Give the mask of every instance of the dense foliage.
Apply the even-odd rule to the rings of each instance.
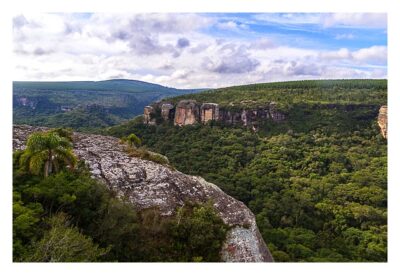
[[[24,166],[20,166],[20,161],[25,152],[18,151],[14,153],[13,204],[13,261],[47,261],[66,262],[101,261],[220,261],[219,253],[228,229],[216,213],[211,204],[194,205],[189,203],[178,209],[175,217],[162,217],[157,209],[150,209],[139,211],[130,203],[120,199],[111,191],[91,177],[83,161],[73,170],[60,165],[60,170],[45,177],[33,174]],[[51,133],[66,134],[59,129]]]
[[[188,174],[200,175],[221,187],[225,192],[246,203],[256,215],[258,227],[277,261],[387,261],[387,142],[380,134],[376,121],[380,104],[386,104],[386,81],[353,81],[335,81],[307,82],[255,85],[221,90],[214,93],[208,92],[189,97],[210,102],[238,102],[248,99],[267,102],[272,99],[281,105],[289,104],[286,120],[282,123],[264,122],[257,133],[243,127],[233,127],[214,122],[207,125],[176,127],[166,123],[158,126],[143,125],[138,118],[126,124],[108,129],[108,133],[119,137],[133,133],[143,140],[143,145],[166,156],[177,169]]]
[[[95,128],[104,127],[117,124],[138,114],[142,113],[144,107],[152,102],[165,97],[197,92],[200,90],[192,90],[176,89],[139,81],[129,80],[117,79],[115,80],[101,81],[95,82],[87,81],[65,82],[13,82],[13,109],[14,123],[36,125],[54,127],[70,127],[80,130],[90,131]]]
[[[209,102],[218,103],[223,107],[227,108],[256,107],[274,101],[281,110],[290,110],[290,107],[295,104],[334,104],[341,105],[350,103],[356,105],[360,104],[367,105],[382,105],[386,103],[387,80],[379,80],[353,79],[351,80],[313,80],[282,82],[237,86],[207,91],[191,95],[184,95],[165,100],[169,102],[177,102],[183,99],[194,99],[200,102]]]

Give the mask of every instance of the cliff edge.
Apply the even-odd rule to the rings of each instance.
[[[139,210],[157,206],[163,215],[173,215],[176,208],[183,205],[185,201],[200,202],[212,201],[215,209],[224,222],[231,227],[221,253],[222,260],[228,262],[271,262],[273,259],[256,225],[254,214],[242,203],[224,193],[221,189],[199,177],[187,175],[150,161],[128,156],[124,148],[117,138],[106,136],[77,133],[73,133],[74,151],[78,157],[86,162],[94,178],[98,179],[114,190],[121,196],[127,197]],[[48,128],[23,125],[15,125],[13,129],[13,150],[24,149],[27,138],[30,134],[36,131],[44,131]]]

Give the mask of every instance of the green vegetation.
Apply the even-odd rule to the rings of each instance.
[[[31,135],[27,141],[27,149],[20,155],[20,166],[24,166],[32,173],[36,175],[43,173],[45,178],[52,172],[56,173],[60,170],[60,166],[64,166],[68,165],[69,168],[73,168],[77,161],[72,152],[72,145],[68,139],[61,137],[55,132],[48,132],[46,133],[35,133]]]
[[[219,253],[228,229],[212,208],[211,204],[186,204],[177,210],[177,216],[162,217],[157,209],[147,209],[139,212],[131,203],[119,198],[105,186],[92,179],[88,170],[82,161],[72,169],[67,169],[67,163],[60,163],[57,173],[52,173],[45,177],[41,174],[35,175],[25,166],[20,165],[22,156],[32,149],[30,143],[25,151],[14,152],[13,176],[13,261],[53,261],[57,262],[114,261],[130,262],[137,261],[220,261]],[[41,135],[61,140],[62,136],[54,137],[58,133],[66,138],[69,132],[61,128]]]
[[[141,141],[136,135],[132,133],[126,137],[121,138],[121,139],[123,142],[127,142],[130,148],[135,148],[140,146],[142,142]]]
[[[17,124],[26,124],[53,127],[70,127],[76,130],[87,131],[92,131],[96,128],[105,127],[115,125],[142,113],[144,107],[152,102],[166,97],[198,92],[199,90],[192,90],[176,89],[134,80],[115,79],[113,80],[93,82],[89,81],[65,82],[13,82],[13,121]]]
[[[313,80],[282,82],[237,86],[207,91],[191,95],[182,95],[166,101],[175,103],[183,99],[193,99],[199,102],[209,102],[218,103],[223,107],[229,108],[254,107],[261,106],[275,101],[280,110],[289,111],[293,105],[299,104],[316,105],[332,104],[341,105],[346,105],[350,103],[354,105],[381,105],[385,104],[386,100],[387,80],[371,80],[361,79],[359,80]]]
[[[128,144],[128,147],[124,149],[128,154],[129,156],[143,159],[155,162],[160,164],[171,168],[174,169],[170,164],[168,158],[158,153],[152,152],[148,150],[145,148],[140,148],[142,141],[133,133],[132,133],[127,136],[122,137],[120,141],[120,142]]]
[[[144,147],[167,156],[173,166],[185,173],[202,176],[207,180],[216,184],[229,194],[242,201],[256,214],[257,224],[276,261],[307,261],[314,262],[337,261],[372,261],[383,262],[387,260],[387,142],[381,137],[376,121],[380,105],[386,105],[386,80],[351,80],[347,81],[309,81],[253,85],[229,88],[187,96],[202,102],[216,102],[221,104],[238,103],[247,100],[253,100],[252,104],[258,105],[264,102],[276,101],[278,105],[286,111],[287,119],[282,123],[264,122],[256,133],[244,127],[235,127],[213,122],[206,125],[175,127],[167,123],[156,126],[143,125],[139,118],[122,125],[109,128],[106,133],[119,137],[134,133],[143,140]],[[184,97],[172,99],[178,101]]]

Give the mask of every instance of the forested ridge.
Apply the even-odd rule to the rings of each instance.
[[[112,127],[102,132],[121,137],[134,132],[142,141],[144,146],[167,156],[171,164],[184,173],[199,175],[221,187],[224,191],[245,203],[257,216],[257,224],[276,261],[387,261],[387,141],[380,135],[376,120],[379,107],[386,104],[387,92],[387,80],[329,80],[258,84],[226,88],[165,100],[169,102],[176,102],[182,99],[194,99],[200,102],[214,102],[232,108],[248,108],[275,101],[278,108],[287,114],[286,119],[282,124],[269,121],[260,122],[257,133],[246,127],[236,127],[210,121],[207,125],[198,125],[179,127],[166,123],[156,126],[143,125],[139,117],[123,125]]]
[[[177,89],[140,81],[123,79],[114,79],[103,81],[81,81],[59,82],[40,82],[18,81],[13,82],[13,119],[14,123],[54,127],[70,127],[74,129],[87,132],[92,131],[96,128],[106,127],[120,123],[141,113],[144,107],[152,102],[168,96],[174,96],[189,93],[197,92],[200,90],[192,89]]]

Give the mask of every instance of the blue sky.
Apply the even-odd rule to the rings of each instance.
[[[102,80],[114,78],[136,79],[179,88],[216,87],[263,82],[306,79],[361,78],[387,78],[387,20],[385,14],[373,13],[243,13],[239,14],[225,13],[103,14],[86,13],[62,14],[51,14],[19,14],[14,17],[13,24],[14,53],[16,64],[14,72],[14,80],[56,81],[65,80]]]

